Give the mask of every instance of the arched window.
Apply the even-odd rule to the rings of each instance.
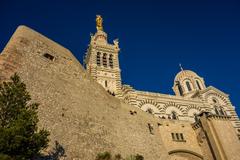
[[[220,115],[218,110],[216,106],[214,108],[216,114],[219,115]]]
[[[109,86],[108,85],[107,81],[105,79],[105,87]]]
[[[186,83],[186,84],[188,91],[191,91],[192,89],[190,84],[188,80]]]
[[[96,56],[97,65],[100,66],[101,65],[101,61],[100,63],[101,59],[100,60],[101,53],[99,52],[97,52],[97,58]]]
[[[180,133],[180,140],[184,141],[182,140],[184,140],[183,133]]]
[[[200,91],[201,89],[201,88],[200,84],[198,80],[196,80],[196,83],[199,89]]]
[[[103,66],[106,67],[107,67],[107,54],[105,52],[103,55],[103,59],[102,57],[103,61]]]
[[[179,140],[179,134],[177,132],[176,135],[177,140]]]
[[[174,139],[175,141],[175,134],[173,133],[171,133],[173,141]]]
[[[113,55],[111,53],[109,56],[109,65],[112,69],[113,67]]]
[[[172,111],[171,116],[172,114],[171,118],[172,116],[172,119],[177,119],[177,115],[175,111]]]
[[[225,115],[225,114],[222,108],[220,107],[219,111],[220,115]]]
[[[194,119],[196,123],[197,121],[198,123],[199,119],[196,113],[194,113]]]
[[[183,91],[181,86],[178,80],[176,84],[177,85],[179,92],[180,96],[184,95],[183,94]]]

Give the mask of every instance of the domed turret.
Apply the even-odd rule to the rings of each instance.
[[[197,92],[198,91],[206,88],[203,78],[202,78],[195,73],[195,72],[188,70],[183,70],[181,67],[181,70],[176,76],[174,80],[174,84],[173,89],[176,95],[181,96],[190,96]]]

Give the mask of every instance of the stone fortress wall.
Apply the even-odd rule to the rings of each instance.
[[[39,128],[43,127],[50,131],[50,141],[48,149],[44,153],[46,154],[54,149],[56,141],[64,148],[66,157],[61,157],[66,160],[90,160],[94,159],[98,153],[108,151],[114,154],[120,153],[123,156],[137,153],[143,155],[146,159],[153,160],[160,159],[165,160],[168,156],[164,147],[159,133],[155,132],[153,137],[149,132],[148,123],[154,124],[154,132],[155,130],[157,119],[137,109],[137,116],[134,116],[129,113],[131,107],[110,95],[86,72],[82,66],[69,50],[54,42],[33,30],[25,26],[19,26],[0,55],[0,73],[1,81],[8,80],[11,75],[18,73],[26,85],[33,101],[40,103],[38,114],[40,120],[39,124]]]

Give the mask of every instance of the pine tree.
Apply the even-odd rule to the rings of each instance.
[[[48,141],[49,132],[44,129],[39,130],[37,126],[38,121],[37,111],[39,104],[30,102],[31,98],[29,94],[26,89],[26,85],[22,82],[17,74],[14,74],[8,82],[3,82],[0,86],[0,159],[11,160],[21,160],[30,159],[38,155],[42,149],[46,148],[49,140]]]

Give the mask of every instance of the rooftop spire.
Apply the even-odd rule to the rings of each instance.
[[[102,15],[96,15],[96,28],[98,32],[100,30],[103,31],[103,20],[101,16]]]
[[[179,66],[182,72],[184,70],[180,62],[179,65]]]

